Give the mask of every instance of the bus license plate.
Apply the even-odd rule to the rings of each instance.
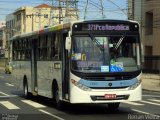
[[[106,94],[104,95],[105,99],[116,99],[116,94]]]

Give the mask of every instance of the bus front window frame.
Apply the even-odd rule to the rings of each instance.
[[[75,37],[87,37],[93,42],[92,38],[90,36],[84,35],[76,35],[72,37],[72,42],[71,59],[71,69],[75,71],[87,73],[98,73],[96,72],[104,73],[102,72],[111,73],[115,72],[117,73],[126,72],[130,72],[139,71],[140,69],[139,58],[140,60],[140,44],[139,37],[138,35],[109,35],[94,35],[95,39],[96,39],[99,37],[106,37],[108,40],[107,39],[107,44],[108,50],[106,49],[103,50],[108,51],[108,54],[106,51],[105,54],[107,53],[107,56],[102,58],[105,58],[103,59],[109,58],[109,63],[104,63],[106,64],[101,63],[101,61],[100,61],[96,63],[95,61],[95,63],[91,61],[89,62],[84,62],[86,61],[86,57],[82,52],[78,52],[75,54],[76,53],[73,49],[75,44]],[[117,48],[116,47],[117,51],[123,42],[124,43],[123,41],[126,41],[126,39],[133,39],[130,44],[134,46],[131,47],[135,46],[136,47],[132,49],[136,50],[134,52],[134,56],[128,57],[128,58],[125,56],[117,56],[116,61],[114,59],[115,57],[112,58],[111,53],[111,48],[115,47],[112,43],[111,45],[111,40],[109,40],[112,36],[112,38],[117,37],[119,42],[121,38],[122,39]],[[73,66],[73,65],[75,61],[79,61],[76,64],[78,63],[78,65],[83,64],[83,66],[81,70],[76,70]],[[119,67],[117,68],[117,66],[124,66],[122,65],[126,64],[130,65],[130,69],[129,66],[124,69],[124,67],[120,68]],[[98,70],[93,68],[93,64],[98,64],[97,65],[98,66],[101,66]],[[85,66],[87,63],[88,67],[84,69],[83,68],[85,63]],[[100,58],[99,56],[95,56],[95,58]],[[122,70],[112,70],[114,69],[120,69]],[[129,64],[130,60],[132,63],[133,64]],[[97,46],[98,47],[100,51],[100,47]],[[80,44],[77,45],[80,46]],[[117,42],[116,45],[118,44]],[[77,58],[74,57],[76,56]],[[123,38],[121,37],[123,36]],[[95,67],[96,65],[94,65]],[[133,41],[134,40],[136,41]],[[128,43],[129,45],[129,42]]]

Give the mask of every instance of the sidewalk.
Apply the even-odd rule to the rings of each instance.
[[[4,73],[4,69],[6,69],[4,67],[0,67],[0,73]]]
[[[149,74],[143,73],[142,76],[142,89],[151,91],[155,91],[160,92],[160,73],[159,75],[157,74]]]

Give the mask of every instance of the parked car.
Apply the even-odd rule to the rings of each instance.
[[[12,72],[12,62],[8,62],[5,67],[5,73],[7,73],[11,74]]]

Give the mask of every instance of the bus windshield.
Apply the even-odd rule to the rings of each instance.
[[[87,35],[89,36],[77,36],[73,37],[72,51],[71,56],[71,65],[72,69],[81,72],[96,72],[94,73],[101,72],[131,72],[139,70],[140,62],[140,47],[138,37],[138,35],[136,36],[118,35],[120,36],[94,36],[91,34]]]

